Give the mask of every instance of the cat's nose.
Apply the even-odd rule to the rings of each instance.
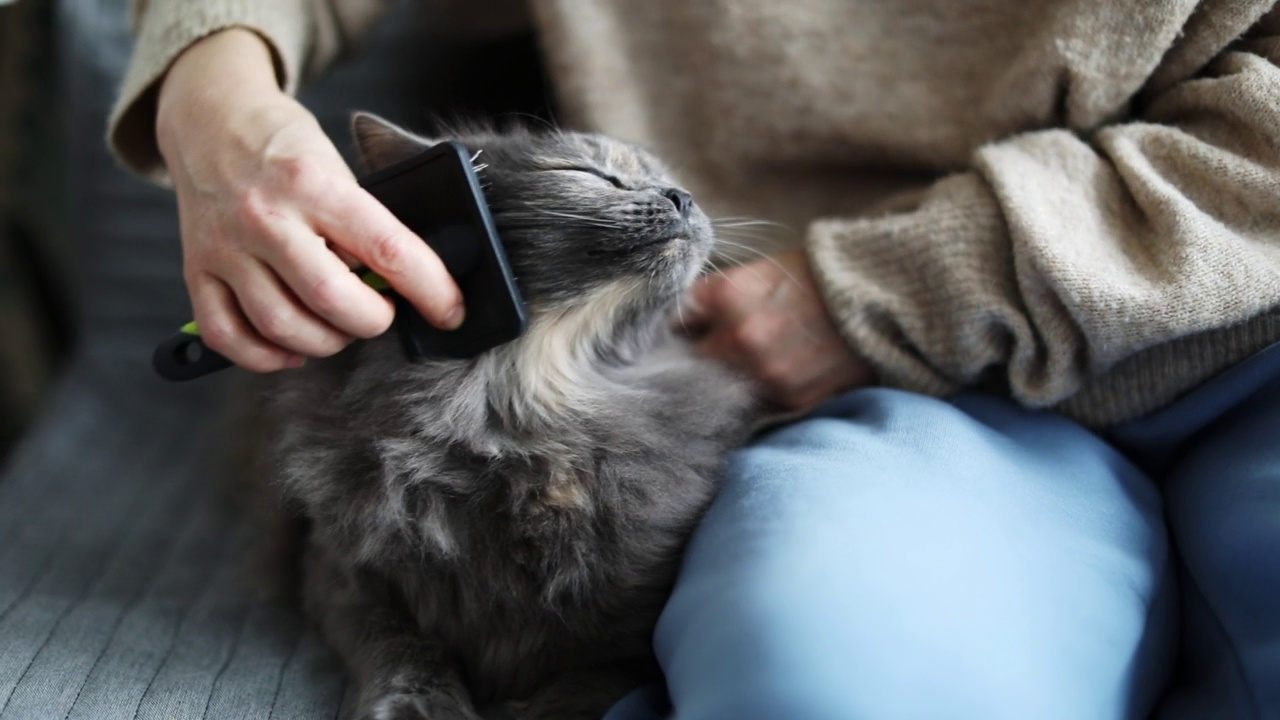
[[[662,191],[662,195],[671,202],[682,217],[687,217],[692,206],[693,202],[690,194],[682,190],[675,188],[667,188]]]

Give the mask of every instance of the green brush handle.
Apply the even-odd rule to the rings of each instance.
[[[154,370],[162,378],[173,381],[184,381],[199,378],[230,367],[234,364],[223,356],[205,345],[196,322],[192,321],[186,324],[155,349],[152,360]],[[366,271],[359,276],[364,283],[377,291],[385,291],[390,287],[381,276],[371,271]]]

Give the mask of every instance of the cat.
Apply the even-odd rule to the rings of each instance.
[[[361,718],[599,718],[623,694],[660,676],[649,640],[673,583],[684,545],[709,503],[728,451],[746,440],[758,411],[748,382],[694,353],[669,327],[670,313],[708,261],[715,241],[710,220],[654,157],[635,147],[595,134],[526,130],[468,130],[453,137],[483,159],[478,170],[488,204],[530,312],[526,334],[470,360],[407,361],[394,333],[356,344],[332,358],[268,378],[269,468],[284,501],[306,520],[300,591],[303,608],[347,666],[358,689],[355,714]],[[357,113],[352,128],[359,156],[372,173],[434,144],[375,116]]]

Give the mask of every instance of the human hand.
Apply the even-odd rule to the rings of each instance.
[[[391,302],[361,282],[349,268],[362,264],[380,274],[432,324],[450,329],[462,323],[463,311],[461,292],[437,256],[360,185],[311,112],[279,89],[269,48],[261,38],[246,29],[230,29],[211,35],[185,51],[170,69],[160,90],[156,120],[157,141],[177,193],[182,239],[185,281],[204,342],[238,365],[260,373],[301,365],[307,357],[324,357],[340,351],[356,337],[369,338],[386,332],[395,314]]]
[[[765,399],[787,410],[802,410],[811,408],[841,391],[874,383],[874,370],[848,347],[830,319],[804,253],[795,250],[733,268],[701,279],[692,289],[677,329],[682,325],[704,355],[724,363],[754,379]]]

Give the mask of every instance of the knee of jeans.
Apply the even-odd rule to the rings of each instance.
[[[910,443],[916,451],[927,454],[946,453],[952,448],[975,448],[1004,444],[1003,437],[1016,436],[1035,442],[1040,436],[1053,436],[1057,442],[1083,443],[1098,447],[1105,444],[1090,431],[1058,413],[1028,409],[1007,398],[975,393],[966,393],[943,399],[890,388],[863,388],[838,397],[817,409],[808,417],[764,437],[764,445],[788,446],[839,445],[848,442],[850,430],[856,427],[860,443],[868,440],[895,443]]]
[[[954,423],[972,422],[970,418],[950,401],[940,398],[892,388],[870,387],[851,391],[835,398],[814,410],[804,422],[827,419],[856,420],[862,425],[877,426],[882,425],[892,427],[905,423],[911,426],[921,424],[945,426]],[[1013,405],[1007,401],[991,397],[991,403]]]
[[[725,684],[699,687],[674,700],[672,717],[681,720],[777,720],[783,718],[792,718],[808,720],[849,720],[874,716],[865,714],[853,696],[817,683],[811,683],[789,673],[754,677],[748,682],[733,680]]]
[[[810,720],[936,720],[943,717],[953,720],[1077,720],[1081,718],[1124,718],[1124,703],[1106,703],[1086,692],[1067,694],[1054,687],[1054,678],[1034,678],[1028,671],[1025,683],[1008,683],[1008,676],[1017,672],[1015,668],[997,668],[981,663],[967,664],[961,661],[938,667],[918,667],[914,678],[891,682],[876,682],[876,672],[867,672],[863,678],[843,678],[840,673],[821,672],[818,666],[807,662],[801,669],[778,668],[699,687],[675,700],[673,717],[679,720],[776,720],[783,717]]]
[[[1260,478],[1219,466],[1215,467],[1188,467],[1186,473],[1175,472],[1167,481],[1171,531],[1193,581],[1212,606],[1229,617],[1218,618],[1233,631],[1237,622],[1254,626],[1255,639],[1261,639],[1257,625],[1245,618],[1274,618],[1275,597],[1280,588],[1280,510],[1280,500],[1269,482],[1259,482]],[[1270,636],[1280,638],[1280,622],[1272,622]]]

